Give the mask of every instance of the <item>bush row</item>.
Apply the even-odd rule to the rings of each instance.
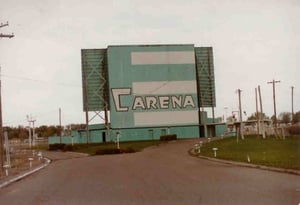
[[[171,134],[169,135],[164,135],[160,136],[160,141],[167,141],[176,140],[177,139],[177,135],[175,134]]]
[[[115,148],[109,148],[101,149],[97,150],[95,154],[98,155],[114,154],[128,153],[132,153],[136,152],[133,148],[129,147],[127,148],[123,148],[119,149]]]
[[[50,144],[49,146],[49,150],[51,151],[55,151],[59,150],[64,151],[72,151],[76,149],[76,146],[73,146],[69,144],[62,144],[57,143],[53,144]]]
[[[288,132],[292,135],[300,135],[300,125],[293,125],[288,128]]]

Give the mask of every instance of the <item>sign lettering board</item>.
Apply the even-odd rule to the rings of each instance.
[[[111,126],[113,128],[148,127],[163,126],[197,125],[198,121],[197,82],[196,83],[195,53],[193,45],[155,45],[151,46],[109,46],[107,51],[108,61],[108,74],[109,82]]]

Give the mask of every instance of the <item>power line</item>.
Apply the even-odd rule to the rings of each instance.
[[[45,112],[37,114],[34,115],[35,118],[44,118],[50,115],[51,113],[52,118],[55,114],[56,116],[56,110],[58,109],[51,109],[53,110],[49,110]],[[27,121],[28,118],[25,119],[24,117],[24,120],[12,121],[5,122],[2,124],[8,126],[12,124],[17,124],[21,125],[26,121]]]
[[[21,80],[34,82],[39,83],[45,83],[49,84],[48,83],[53,85],[69,87],[81,87],[81,85],[71,84],[64,83],[51,81],[46,81],[32,78],[20,76],[15,76],[3,74],[0,76],[7,78]]]
[[[12,34],[4,34],[0,33],[0,38],[13,38],[14,36],[13,32]],[[6,23],[3,24],[3,23],[0,24],[0,28],[4,27],[9,25],[7,21]]]

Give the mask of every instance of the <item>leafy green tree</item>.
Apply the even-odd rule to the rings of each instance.
[[[51,126],[43,125],[38,127],[37,127],[35,131],[38,135],[40,137],[46,138],[51,136],[58,135],[59,135],[59,126]]]
[[[28,138],[28,131],[25,127],[21,126],[17,126],[19,127],[5,127],[4,130],[6,130],[8,134],[9,139],[24,139]]]
[[[279,119],[281,123],[287,124],[291,122],[291,113],[289,112],[282,112],[281,114],[280,112],[278,119]]]
[[[292,122],[295,123],[299,123],[300,121],[300,111],[299,111],[295,113],[294,113]]]
[[[267,117],[265,113],[257,112],[259,113],[254,112],[256,113],[252,113],[251,116],[249,116],[247,120],[256,120],[258,115],[262,114],[260,115],[262,115],[262,119],[269,119],[268,115]]]

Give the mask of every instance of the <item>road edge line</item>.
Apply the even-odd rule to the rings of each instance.
[[[26,177],[31,175],[36,172],[44,168],[50,164],[51,162],[51,160],[47,158],[43,158],[46,159],[46,162],[40,166],[22,174],[15,177],[9,180],[4,182],[1,184],[0,185],[0,189],[5,187],[9,185]]]

